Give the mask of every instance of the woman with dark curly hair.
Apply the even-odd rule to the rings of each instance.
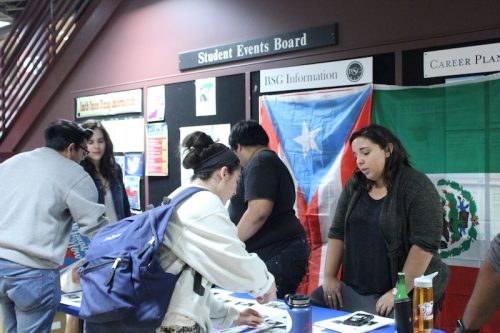
[[[441,300],[450,274],[447,266],[442,262],[438,253],[442,228],[442,206],[436,188],[427,176],[411,167],[408,154],[398,138],[387,129],[378,125],[372,124],[353,133],[349,141],[356,161],[357,169],[348,181],[340,197],[330,231],[325,265],[323,286],[314,291],[311,298],[313,304],[348,311],[362,310],[384,316],[391,316],[394,306],[393,288],[396,286],[397,272],[404,272],[406,277],[406,290],[411,293],[415,277],[434,272],[440,272],[434,279],[434,304],[436,309]],[[337,275],[342,264],[342,278],[338,280]]]

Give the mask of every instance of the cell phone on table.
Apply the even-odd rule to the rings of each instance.
[[[373,315],[364,313],[358,313],[344,320],[343,323],[345,325],[358,326],[362,326],[365,324],[369,323],[374,317]]]

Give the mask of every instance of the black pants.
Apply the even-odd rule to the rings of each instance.
[[[277,288],[277,297],[281,299],[287,294],[294,294],[307,271],[309,256],[309,249],[306,237],[302,236],[292,239],[277,253],[268,258],[263,259],[270,273],[274,275]]]
[[[342,296],[343,300],[343,307],[337,309],[348,312],[363,311],[375,314],[376,312],[376,304],[378,300],[382,295],[362,295],[358,293],[348,285],[343,285],[341,289]],[[322,285],[312,292],[311,297],[311,304],[317,306],[328,308],[324,299]],[[389,317],[393,317],[392,311]]]

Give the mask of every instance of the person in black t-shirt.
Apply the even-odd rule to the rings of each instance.
[[[238,156],[244,169],[237,187],[236,195],[231,199],[229,207],[230,218],[237,226],[239,238],[245,242],[248,251],[257,253],[266,264],[269,270],[275,276],[279,299],[286,294],[295,293],[307,270],[309,253],[309,249],[304,229],[296,216],[294,208],[295,198],[295,188],[293,180],[286,166],[274,152],[268,149],[269,138],[263,128],[255,121],[239,121],[232,129],[229,139],[230,147]]]

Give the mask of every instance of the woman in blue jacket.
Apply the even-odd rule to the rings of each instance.
[[[122,219],[131,215],[130,207],[123,182],[123,177],[121,168],[116,162],[114,157],[113,144],[108,133],[99,120],[87,120],[81,125],[94,131],[93,136],[89,139],[87,144],[88,156],[80,163],[93,179],[98,191],[98,203],[104,204],[106,208],[106,216],[112,223]]]

